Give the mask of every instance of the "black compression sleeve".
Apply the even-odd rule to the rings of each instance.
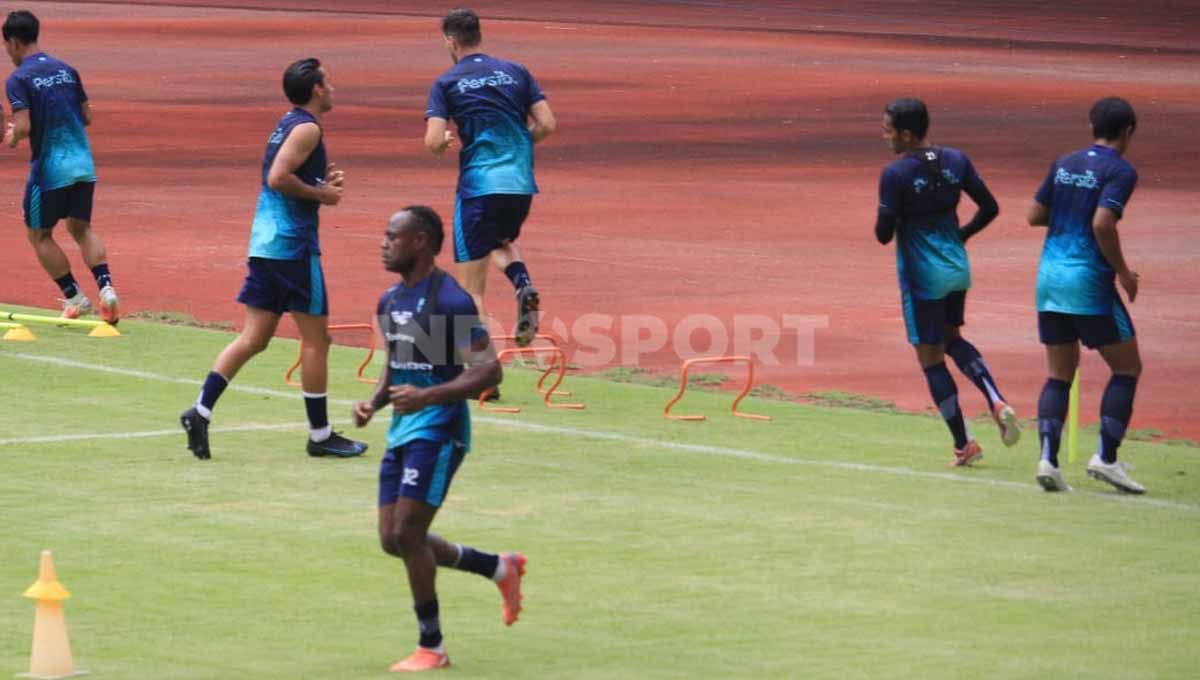
[[[896,227],[896,220],[895,216],[881,213],[877,217],[877,221],[875,227],[875,235],[880,244],[886,245],[891,241],[895,233]]]

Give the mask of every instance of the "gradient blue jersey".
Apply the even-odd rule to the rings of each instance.
[[[409,289],[402,280],[384,293],[377,306],[378,321],[387,341],[391,385],[411,385],[422,387],[447,383],[458,377],[464,370],[462,355],[473,342],[486,334],[472,299],[450,275],[437,271]],[[391,449],[417,439],[445,442],[452,439],[470,449],[470,417],[466,401],[452,403],[430,406],[418,412],[405,415],[394,414],[387,436],[387,447]],[[430,289],[434,276],[441,276],[436,302],[431,304]]]
[[[1054,162],[1034,199],[1049,209],[1049,225],[1039,264],[1036,296],[1037,310],[1082,315],[1105,315],[1111,313],[1116,293],[1114,284],[1115,272],[1102,254],[1093,234],[1093,220],[1098,207],[1108,208],[1120,217],[1134,190],[1138,178],[1135,169],[1112,148],[1093,144],[1087,149],[1061,157]]]
[[[38,52],[24,59],[6,81],[6,91],[13,112],[28,109],[30,120],[31,165],[29,183],[44,192],[69,186],[79,182],[96,182],[95,167],[85,127],[83,109],[87,96],[78,72],[69,65],[42,52]]]
[[[957,291],[967,290],[971,284],[969,261],[959,230],[957,208],[962,192],[985,187],[966,154],[952,148],[933,147],[906,155],[886,166],[881,175],[879,193],[879,214],[895,216],[897,224],[896,241],[897,272],[901,289],[918,300],[935,300]],[[940,168],[940,179],[931,176]],[[926,153],[935,154],[933,159],[927,158]]]
[[[481,54],[474,54],[465,57],[435,81],[429,93],[425,116],[453,120],[457,125],[462,146],[460,153],[460,172],[457,190],[461,199],[493,194],[536,194],[537,188],[534,177],[533,141],[527,127],[527,115],[533,105],[546,97],[532,76],[523,66]]]
[[[296,126],[306,123],[317,123],[316,117],[297,106],[282,117],[268,139],[261,171],[261,187],[251,230],[248,256],[268,259],[289,260],[305,260],[320,253],[318,233],[319,220],[318,216],[319,202],[289,196],[270,188],[267,183],[269,171],[283,143]],[[295,173],[306,185],[317,186],[324,183],[327,161],[323,138]]]

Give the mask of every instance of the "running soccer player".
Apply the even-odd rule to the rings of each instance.
[[[443,221],[431,208],[411,205],[390,218],[381,246],[384,268],[402,278],[382,295],[377,307],[378,323],[388,349],[387,363],[371,400],[358,402],[352,411],[356,426],[366,426],[376,411],[390,405],[394,413],[387,435],[388,450],[380,466],[378,502],[378,530],[383,551],[405,562],[419,628],[419,646],[410,656],[392,665],[391,671],[419,671],[450,666],[441,631],[435,581],[438,566],[471,572],[495,581],[503,598],[502,617],[507,626],[515,622],[522,608],[521,583],[527,559],[519,553],[491,554],[450,542],[428,530],[470,445],[470,422],[466,399],[500,383],[503,373],[471,296],[450,276],[434,265],[444,239]]]
[[[983,394],[1006,446],[1015,446],[1020,436],[1016,415],[1006,403],[977,348],[961,336],[960,328],[964,323],[965,299],[971,280],[965,242],[992,222],[999,213],[996,201],[966,155],[955,148],[932,146],[926,139],[930,120],[926,105],[918,99],[901,98],[886,106],[882,122],[883,137],[893,152],[902,156],[885,167],[880,178],[880,202],[875,230],[877,240],[886,246],[895,236],[898,276],[908,340],[914,347],[935,404],[950,429],[954,442],[953,466],[966,466],[982,457],[982,448],[969,432],[959,405],[957,387],[944,362],[947,353]],[[967,224],[960,227],[956,209],[964,191],[978,205],[977,212]]]
[[[1067,414],[1069,393],[1080,356],[1080,343],[1098,351],[1112,372],[1101,401],[1100,439],[1097,451],[1086,466],[1088,475],[1129,493],[1142,494],[1146,488],[1130,478],[1117,453],[1132,415],[1136,387],[1142,366],[1133,324],[1113,282],[1118,280],[1132,304],[1139,291],[1139,275],[1130,269],[1123,255],[1117,226],[1134,191],[1138,173],[1124,157],[1137,126],[1135,111],[1125,99],[1110,97],[1097,101],[1089,112],[1094,141],[1088,148],[1060,157],[1052,164],[1028,213],[1029,225],[1048,227],[1039,265],[1036,295],[1040,341],[1045,344],[1050,374],[1039,398],[1038,416],[1041,454],[1035,479],[1047,491],[1069,491],[1059,469],[1058,458],[1062,427]]]
[[[261,173],[261,188],[251,230],[248,255],[248,273],[237,300],[246,306],[243,332],[220,353],[206,379],[195,404],[179,416],[188,437],[188,449],[201,460],[211,458],[208,429],[217,400],[243,365],[267,347],[284,312],[290,312],[301,335],[302,389],[310,431],[306,449],[310,456],[354,457],[364,453],[368,445],[346,439],[331,429],[327,413],[328,306],[318,238],[318,210],[321,205],[338,206],[344,190],[344,173],[327,160],[321,124],[323,115],[332,110],[334,89],[327,69],[314,57],[289,64],[283,75],[283,91],[294,107],[282,117],[268,138]]]
[[[2,31],[6,50],[16,68],[5,82],[13,119],[7,124],[3,141],[11,148],[28,137],[31,150],[31,165],[23,203],[27,236],[44,270],[58,285],[64,297],[62,317],[73,319],[94,310],[73,276],[67,256],[53,238],[53,228],[63,219],[98,285],[101,317],[112,325],[119,321],[118,298],[112,281],[104,245],[90,225],[96,176],[86,128],[92,121],[91,108],[78,71],[71,66],[41,51],[38,45],[40,22],[32,12],[22,10],[8,13]]]
[[[436,80],[430,91],[425,114],[427,125],[424,143],[431,152],[440,157],[454,139],[447,122],[453,118],[461,138],[460,167],[454,219],[454,252],[462,282],[483,317],[488,261],[505,273],[516,291],[517,307],[516,343],[526,347],[537,333],[540,300],[515,241],[529,212],[533,195],[538,191],[533,172],[533,146],[555,131],[556,119],[540,87],[525,67],[486,55],[478,49],[482,40],[479,17],[470,9],[453,9],[441,22],[445,43],[455,65]]]

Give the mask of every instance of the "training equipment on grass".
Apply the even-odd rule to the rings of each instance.
[[[370,342],[367,356],[358,367],[356,377],[359,382],[370,384],[375,384],[378,379],[364,376],[364,372],[371,362],[375,354],[376,336],[372,324],[356,323],[350,324],[337,324],[328,326],[329,332],[356,330],[365,330],[369,332]],[[297,358],[285,373],[284,378],[285,383],[294,387],[301,387],[301,383],[294,381],[292,377],[295,371],[301,366],[303,353],[303,341],[301,340]]]
[[[754,377],[754,366],[752,361],[749,357],[741,356],[723,356],[707,358],[695,358],[687,360],[682,365],[678,392],[665,406],[663,412],[664,417],[674,420],[695,421],[707,420],[705,415],[675,415],[670,413],[671,409],[683,396],[688,384],[689,372],[692,366],[699,364],[738,363],[745,363],[747,367],[747,379],[744,387],[734,400],[731,407],[731,411],[734,416],[750,419],[768,421],[772,420],[771,416],[752,414],[738,411],[739,402],[749,393],[753,385]]]
[[[36,600],[36,609],[30,667],[30,672],[19,677],[44,679],[73,677],[87,672],[75,670],[71,652],[62,601],[70,597],[70,592],[57,580],[51,550],[43,550],[41,554],[38,580],[23,593],[24,597]]]
[[[26,342],[36,341],[36,336],[26,327],[20,323],[12,322],[0,322],[0,329],[5,331],[2,337],[3,340],[11,341]]]
[[[552,403],[551,398],[556,395],[568,395],[569,393],[556,391],[565,377],[566,365],[566,357],[564,351],[555,345],[548,347],[533,347],[511,348],[500,351],[497,355],[497,361],[502,362],[509,357],[530,355],[535,356],[546,354],[550,355],[552,360],[549,366],[543,373],[535,387],[543,398],[543,403],[547,408],[580,410],[586,407],[583,403]],[[481,393],[479,400],[479,408],[484,411],[499,413],[519,413],[521,409],[517,407],[490,407],[486,402],[487,397],[496,390],[494,386]],[[543,390],[543,382],[549,373],[557,369],[556,378],[551,386]]]
[[[1080,381],[1080,373],[1077,367],[1069,393],[1066,434],[1067,444],[1067,461],[1073,464],[1076,460],[1078,447]]]
[[[536,385],[539,394],[544,394],[544,383],[551,372],[555,370],[556,366],[554,363],[548,365],[539,378]],[[552,347],[559,348],[560,344],[558,340],[555,336],[547,334],[536,334],[531,342],[535,342],[541,340],[549,343]],[[516,335],[498,335],[496,336],[491,336],[491,341],[496,342],[505,341],[516,342]],[[561,390],[554,390],[554,393],[559,396],[572,396],[571,391]]]
[[[0,311],[0,319],[13,322],[28,323],[38,323],[69,327],[88,328],[92,330],[87,334],[91,337],[118,337],[122,334],[113,326],[101,320],[70,319],[59,317],[28,314]]]

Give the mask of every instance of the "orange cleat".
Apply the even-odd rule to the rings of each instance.
[[[1021,433],[1017,417],[1013,409],[1008,405],[1001,401],[997,401],[994,405],[992,415],[999,429],[1002,441],[1006,447],[1012,447],[1019,441]]]
[[[968,466],[983,457],[982,447],[975,440],[971,439],[963,449],[954,449],[954,457],[950,465],[954,467]]]
[[[103,320],[111,325],[116,325],[120,319],[118,297],[112,286],[107,286],[100,290],[99,305],[100,313]]]
[[[522,553],[504,553],[500,557],[505,566],[505,576],[497,582],[497,586],[503,598],[502,615],[505,625],[510,626],[517,621],[522,608],[521,580],[525,573],[527,559]]]
[[[63,304],[63,309],[61,317],[67,319],[76,319],[92,312],[93,308],[89,299],[81,293],[68,300],[62,300]]]
[[[392,672],[417,672],[450,667],[451,663],[443,647],[440,651],[419,646],[409,657],[395,663],[388,669]]]

